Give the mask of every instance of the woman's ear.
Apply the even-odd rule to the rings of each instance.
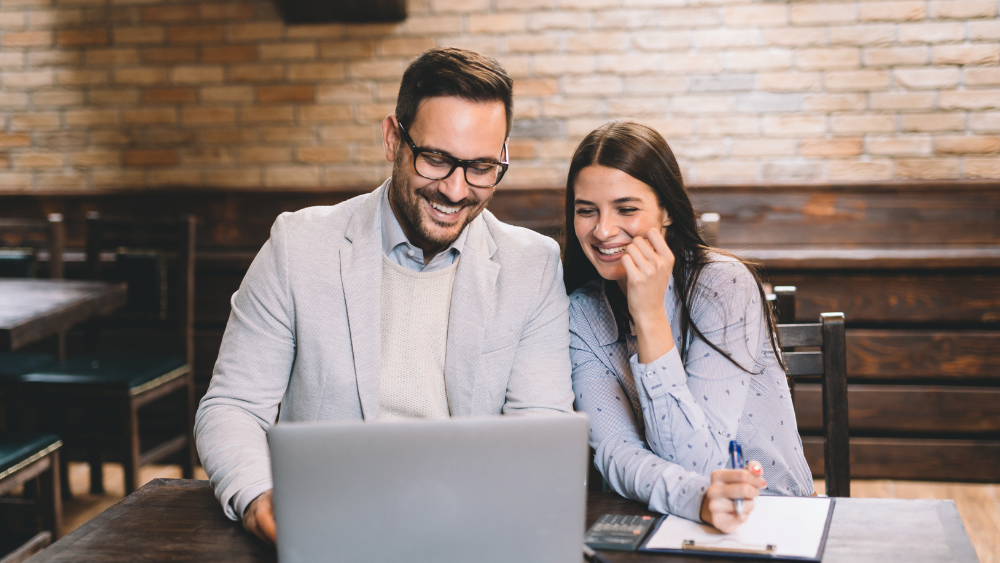
[[[665,227],[671,225],[673,221],[669,214],[666,210],[662,210],[662,225]]]

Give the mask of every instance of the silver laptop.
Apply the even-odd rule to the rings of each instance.
[[[278,537],[278,553],[281,563],[334,562],[537,563],[580,563],[585,521],[586,482],[589,453],[587,441],[588,421],[582,414],[529,417],[458,418],[440,421],[311,423],[280,423],[268,431],[274,481],[274,500]]]

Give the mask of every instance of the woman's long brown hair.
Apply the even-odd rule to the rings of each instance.
[[[650,127],[634,121],[613,121],[589,133],[576,149],[570,166],[566,188],[565,246],[563,256],[565,289],[570,293],[592,280],[601,279],[596,269],[584,253],[574,228],[575,206],[574,183],[581,170],[589,165],[599,165],[620,170],[652,187],[660,206],[667,211],[672,221],[667,230],[666,241],[675,258],[673,269],[674,291],[681,305],[680,328],[681,336],[691,332],[742,370],[751,373],[749,369],[741,365],[729,354],[707,339],[691,318],[696,286],[706,264],[711,263],[710,252],[730,257],[742,263],[750,272],[756,282],[771,348],[777,361],[784,368],[773,315],[765,295],[756,265],[706,244],[699,230],[693,206],[684,185],[678,164],[669,146],[660,134]],[[604,284],[617,322],[627,318],[627,305],[616,284]],[[686,360],[688,340],[686,336],[680,339],[680,356]]]

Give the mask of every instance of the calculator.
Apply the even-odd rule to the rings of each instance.
[[[635,551],[658,519],[651,516],[605,514],[601,516],[587,532],[583,542],[590,547],[596,549],[626,551]]]

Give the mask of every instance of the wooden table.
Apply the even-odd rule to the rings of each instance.
[[[84,563],[195,561],[235,562],[276,562],[275,551],[244,532],[240,524],[225,517],[207,481],[156,479],[32,558],[31,563],[77,562]],[[976,562],[977,558],[953,502],[949,500],[837,499],[824,559],[824,563],[845,562]],[[640,504],[626,500],[612,493],[591,493],[588,499],[587,526],[603,513],[650,514]],[[608,552],[601,551],[610,562],[696,562],[743,561],[747,559],[704,558]]]
[[[127,300],[127,284],[95,281],[77,281],[65,280],[0,278],[0,351],[15,350],[43,338],[56,334],[93,317],[107,314],[125,305]]]

